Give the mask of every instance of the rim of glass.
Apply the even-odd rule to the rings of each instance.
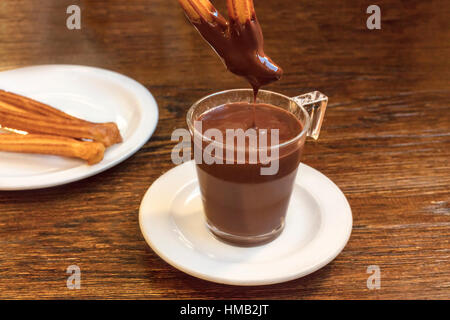
[[[214,93],[206,96],[200,99],[193,104],[188,111],[186,116],[186,120],[190,131],[193,135],[197,134],[201,136],[203,141],[209,142],[215,145],[223,147],[225,143],[218,142],[209,138],[204,136],[204,134],[194,129],[192,117],[196,107],[205,101],[215,96],[221,95],[233,92],[247,92],[253,94],[253,89],[231,89]],[[269,150],[273,148],[280,148],[291,144],[299,140],[309,131],[310,127],[310,116],[306,109],[292,98],[282,94],[275,92],[267,90],[258,90],[261,92],[272,94],[291,101],[298,105],[305,117],[305,123],[303,128],[301,132],[297,135],[289,140],[277,145],[268,147]]]

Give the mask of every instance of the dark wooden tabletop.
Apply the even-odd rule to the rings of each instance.
[[[0,192],[0,298],[198,298],[205,299],[228,298],[311,299],[450,298],[450,129],[450,4],[446,1],[395,1],[377,0],[381,10],[381,30],[369,30],[366,26],[368,2],[347,0],[276,0],[254,1],[265,36],[266,52],[285,69],[284,79],[266,88],[292,96],[318,89],[330,97],[330,102],[319,142],[307,142],[303,161],[330,177],[346,194],[353,211],[354,225],[351,238],[344,250],[335,260],[315,273],[300,279],[272,286],[240,287],[215,284],[194,278],[175,269],[158,257],[145,242],[138,226],[138,211],[141,199],[153,181],[172,168],[170,135],[175,128],[185,128],[185,114],[192,103],[207,94],[226,89],[249,86],[245,81],[223,71],[223,65],[185,19],[176,0],[45,0],[1,0],[0,5],[0,71],[36,64],[79,64],[111,69],[136,79],[150,90],[158,102],[160,117],[156,132],[144,147],[127,161],[97,176],[64,186],[34,191]],[[82,30],[67,30],[66,25],[66,8],[74,3],[82,8]],[[81,267],[81,290],[68,290],[66,269],[70,264]],[[369,291],[367,267],[377,265],[381,272],[381,288]],[[223,9],[225,0],[213,2]]]

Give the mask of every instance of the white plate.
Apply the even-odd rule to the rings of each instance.
[[[345,196],[333,182],[318,171],[304,164],[300,165],[286,219],[285,229],[279,237],[269,244],[251,248],[236,247],[219,241],[206,229],[194,162],[190,161],[172,169],[155,181],[144,196],[140,210],[140,227],[145,239],[152,249],[163,259],[176,268],[198,278],[225,284],[240,285],[264,285],[284,282],[307,275],[326,265],[336,257],[346,245],[352,231],[352,213]]]
[[[97,174],[114,166],[128,158],[144,145],[155,130],[158,119],[158,110],[157,105],[153,97],[147,89],[137,82],[121,74],[101,69],[83,66],[61,65],[43,65],[0,72],[0,89],[17,93],[48,104],[72,115],[94,122],[116,122],[123,137],[123,143],[115,145],[107,149],[104,160],[97,164],[92,166],[87,165],[84,161],[54,156],[24,154],[0,152],[0,190],[22,190],[42,188],[60,185],[76,181]]]

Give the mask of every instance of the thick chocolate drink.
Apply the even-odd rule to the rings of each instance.
[[[206,217],[211,230],[221,238],[235,243],[239,245],[252,245],[272,241],[282,230],[287,209],[302,151],[303,144],[301,138],[280,148],[278,157],[271,160],[279,162],[278,171],[273,175],[262,175],[260,168],[269,166],[262,164],[259,160],[251,164],[247,156],[244,163],[238,164],[235,156],[234,163],[214,164],[198,164],[197,169]],[[281,108],[266,104],[231,103],[211,109],[200,115],[197,121],[202,121],[202,128],[203,132],[211,128],[219,129],[225,138],[227,129],[246,129],[254,128],[258,134],[261,129],[279,129],[279,144],[284,143],[298,136],[302,130],[302,126],[299,120],[292,114]],[[246,237],[256,237],[251,240],[246,240]],[[228,238],[227,233],[234,236]],[[223,145],[224,149],[231,146]],[[203,143],[201,148],[206,147]]]

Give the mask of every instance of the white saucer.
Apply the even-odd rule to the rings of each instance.
[[[352,216],[351,209],[344,195],[332,181],[318,171],[304,164],[300,166],[286,220],[286,227],[280,236],[269,244],[251,248],[234,247],[218,240],[206,229],[194,162],[190,161],[172,169],[155,181],[144,196],[140,210],[140,227],[146,241],[159,256],[174,267],[195,277],[219,283],[237,285],[265,285],[283,282],[302,277],[319,269],[334,259],[344,248],[350,236],[352,228]]]
[[[158,117],[158,110],[157,105],[153,97],[147,89],[137,82],[121,74],[101,69],[83,66],[63,65],[43,65],[0,72],[0,88],[9,91],[20,94],[51,105],[75,116],[94,122],[116,122],[122,134],[123,142],[107,149],[103,161],[93,166],[87,165],[84,161],[54,156],[12,153],[0,152],[0,190],[19,190],[34,189],[61,185],[82,179],[99,173],[118,164],[132,155],[146,143],[156,128]]]

